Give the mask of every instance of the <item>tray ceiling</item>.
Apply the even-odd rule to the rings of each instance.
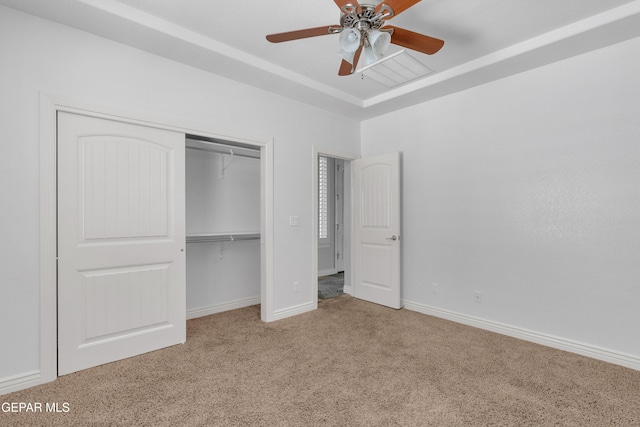
[[[640,35],[640,0],[535,0],[423,0],[388,23],[445,40],[445,47],[433,56],[407,50],[402,55],[424,66],[428,72],[423,72],[405,82],[391,86],[363,72],[342,78],[336,74],[340,65],[338,35],[330,35],[276,44],[269,43],[264,36],[268,34],[339,23],[340,12],[333,0],[267,1],[234,0],[230,1],[188,0],[0,0],[0,4],[83,30],[221,75],[323,108],[360,119],[374,116],[565,58]],[[400,48],[393,45],[388,54],[399,52]]]

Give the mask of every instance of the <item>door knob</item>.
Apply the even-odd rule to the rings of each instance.
[[[394,235],[385,239],[387,240],[391,240],[395,241],[399,239],[398,236]]]

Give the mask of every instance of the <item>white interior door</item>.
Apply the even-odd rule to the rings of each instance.
[[[353,201],[354,217],[354,292],[355,297],[397,309],[400,308],[400,230],[401,226],[400,207],[400,153],[391,153],[353,161],[354,187]]]
[[[58,376],[184,342],[186,338],[185,275],[185,204],[184,197],[185,175],[185,134],[70,113],[58,112]]]

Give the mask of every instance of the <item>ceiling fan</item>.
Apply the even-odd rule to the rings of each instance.
[[[444,44],[442,40],[390,25],[385,25],[387,21],[422,0],[365,0],[376,4],[364,3],[360,4],[355,0],[333,0],[341,10],[340,24],[266,35],[267,40],[273,43],[277,43],[330,34],[340,34],[340,43],[341,49],[338,53],[343,57],[338,74],[344,76],[353,74],[363,52],[365,65],[369,65],[382,58],[385,50],[392,44],[427,54],[433,54],[440,50]]]

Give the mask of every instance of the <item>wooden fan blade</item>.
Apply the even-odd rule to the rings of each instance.
[[[378,4],[375,9],[375,13],[379,12],[383,5],[389,6],[394,12],[394,16],[398,15],[404,11],[417,3],[422,0],[385,0]]]
[[[391,39],[391,43],[416,51],[431,55],[439,51],[444,46],[444,41],[439,39],[413,32],[402,28],[391,26],[386,26],[383,28],[389,28],[394,30]]]
[[[341,27],[338,25],[331,26],[326,26],[306,29],[274,34],[267,35],[266,38],[269,41],[273,43],[277,43],[312,37],[333,34],[331,28]]]
[[[353,64],[352,64],[347,61],[343,59],[340,66],[338,74],[340,76],[345,76],[353,74],[357,66],[363,47],[362,43],[354,55]]]
[[[357,1],[355,0],[334,0],[334,1],[338,7],[342,10],[343,7],[347,5],[351,5],[355,7],[356,11],[356,13],[360,13],[361,9],[361,8]]]
[[[353,67],[352,64],[347,61],[343,59],[340,66],[338,74],[340,76],[344,76],[351,75]]]

